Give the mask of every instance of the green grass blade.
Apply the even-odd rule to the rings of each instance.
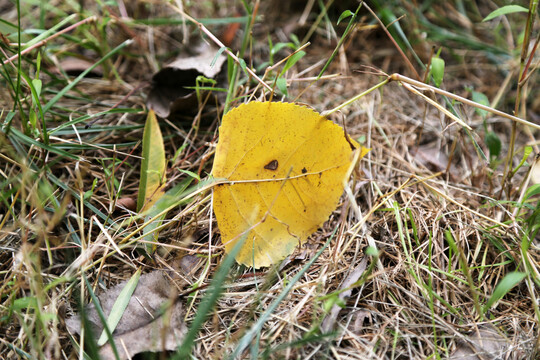
[[[125,21],[125,24],[162,26],[179,25],[186,23],[194,25],[191,21],[183,18],[150,18],[148,19],[143,19],[129,20]],[[204,25],[224,25],[236,23],[244,24],[247,23],[250,18],[249,16],[241,16],[239,17],[208,18],[198,18],[197,21]]]
[[[140,280],[141,271],[139,268],[132,276],[128,282],[127,282],[113,305],[111,311],[107,320],[107,326],[111,333],[114,331],[125,311],[138,284],[139,278]],[[104,328],[98,342],[98,346],[102,346],[106,343],[108,336]]]
[[[291,280],[282,292],[252,326],[240,340],[232,353],[227,359],[234,359],[240,356],[243,351],[250,345],[252,341],[260,332],[263,326],[278,306],[287,296],[300,279],[319,257],[329,245],[334,236],[337,231],[338,227],[336,227],[325,244],[315,255]]]
[[[10,137],[14,136],[19,140],[24,143],[35,146],[67,158],[79,161],[80,159],[79,157],[68,152],[60,149],[55,146],[45,144],[35,140],[24,134],[14,128],[11,128],[12,135]]]
[[[209,313],[211,312],[224,289],[224,283],[229,273],[230,269],[235,262],[235,258],[242,246],[247,236],[247,233],[234,247],[230,253],[225,258],[217,270],[211,283],[208,292],[200,304],[193,321],[186,335],[182,344],[172,358],[172,360],[185,359],[190,356],[191,349],[199,332]]]
[[[357,18],[357,15],[362,6],[362,2],[361,1],[355,12],[352,16],[343,34],[339,40],[336,47],[327,61],[318,75],[316,80],[319,80],[326,71],[328,67],[337,55],[339,50],[347,38],[350,32],[352,31],[353,25]]]
[[[77,14],[72,14],[61,21],[49,29],[40,33],[40,34],[31,40],[26,43],[23,50],[31,47],[41,41],[45,39],[54,34],[66,24],[70,22],[78,16]]]
[[[146,242],[147,246],[147,250],[150,254],[154,249],[149,245],[154,245],[150,243],[157,241],[158,233],[158,229],[161,225],[171,205],[177,202],[183,196],[185,191],[194,178],[187,178],[165,193],[161,197],[150,209],[148,209],[145,218],[145,223],[149,223],[143,230],[142,240]]]
[[[520,272],[511,272],[506,274],[503,278],[496,286],[491,296],[486,304],[484,308],[484,312],[488,311],[492,306],[506,295],[511,289],[517,285],[526,277],[526,273]]]
[[[93,291],[92,286],[86,277],[84,273],[82,273],[82,277],[85,283],[90,296],[100,319],[104,327],[104,330],[111,345],[112,350],[116,360],[119,360],[119,357],[115,342],[114,342],[112,334],[107,324],[107,321],[104,314],[97,297]]]
[[[486,22],[500,16],[518,12],[526,12],[530,11],[526,8],[518,5],[507,5],[500,7],[500,8],[493,11],[485,17],[482,21],[482,22]]]
[[[116,47],[98,61],[89,67],[85,70],[70,83],[65,87],[55,96],[43,107],[43,113],[47,113],[64,95],[82,80],[85,76],[118,52],[125,47],[131,44],[133,41],[132,39],[128,39]]]

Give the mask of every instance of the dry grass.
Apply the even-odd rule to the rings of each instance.
[[[521,244],[528,231],[525,220],[532,213],[517,207],[529,169],[523,166],[511,180],[510,190],[501,192],[504,167],[502,160],[490,163],[479,156],[472,139],[487,153],[482,117],[470,107],[455,105],[458,113],[473,129],[470,136],[458,125],[397,83],[389,83],[379,92],[371,93],[330,117],[372,150],[360,163],[349,184],[352,196],[345,196],[327,223],[280,266],[259,272],[234,266],[228,285],[193,346],[194,359],[222,359],[233,350],[246,331],[258,320],[336,230],[330,244],[268,318],[252,345],[255,357],[307,359],[412,359],[445,358],[480,325],[490,323],[509,339],[515,358],[532,359],[538,353],[539,245],[535,238],[525,253]],[[70,94],[77,98],[63,98],[47,119],[51,128],[83,114],[106,110],[121,102],[120,108],[142,110],[134,113],[122,112],[101,117],[89,130],[78,124],[79,132],[51,134],[51,143],[80,158],[71,160],[46,151],[45,147],[18,143],[0,133],[2,196],[0,224],[0,358],[34,358],[78,358],[77,339],[66,332],[65,321],[77,308],[77,302],[90,300],[80,278],[83,271],[98,292],[130,277],[136,270],[171,269],[179,273],[178,293],[185,294],[190,287],[201,289],[179,299],[186,303],[186,321],[189,325],[224,254],[211,209],[210,192],[204,192],[170,213],[160,234],[156,253],[149,258],[136,250],[140,223],[124,221],[135,215],[131,210],[114,208],[119,199],[135,199],[138,187],[145,87],[123,96],[150,78],[150,69],[172,58],[166,54],[181,45],[180,26],[110,25],[108,42],[111,49],[135,34],[137,45],[108,65],[117,69],[104,77],[84,80]],[[365,11],[358,26],[325,74],[338,76],[312,84],[307,79],[317,76],[338,42],[324,22],[317,27],[306,56],[288,72],[289,97],[321,111],[330,109],[380,81],[366,66],[407,73],[407,68],[382,30],[367,25],[373,19]],[[222,107],[206,106],[198,119],[192,113],[161,123],[168,160],[173,158],[183,144],[187,145],[169,166],[167,177],[171,186],[189,176],[178,169],[195,172],[204,178],[210,171]],[[448,61],[444,89],[467,98],[466,85],[493,98],[503,82],[501,67],[514,74],[519,65],[513,60],[495,65],[479,53],[462,54],[463,63]],[[259,12],[269,18],[253,27],[252,60],[259,63],[268,59],[267,33],[277,41],[288,41],[286,32],[301,16],[303,5],[288,18],[273,18],[272,5],[262,3]],[[497,285],[512,270],[526,272],[528,276],[490,309],[483,309]],[[236,12],[217,1],[187,9],[194,18],[235,16]],[[508,151],[512,123],[507,119],[491,115],[487,122],[503,143],[503,155]],[[343,283],[355,283],[343,297],[343,308],[330,323],[330,336],[321,336],[321,327],[343,287]],[[526,144],[538,146],[535,130],[521,128],[517,141],[514,166],[518,164]],[[148,5],[127,9],[153,18],[171,12],[163,3],[153,8]],[[503,88],[499,108],[511,113],[512,83]],[[180,258],[197,255],[199,260],[185,271],[175,266]],[[238,94],[262,98],[260,90],[253,94],[254,83],[239,85]],[[422,59],[429,59],[430,39],[415,48]],[[319,13],[315,12],[295,31],[306,33]],[[70,41],[61,40],[61,49],[52,51],[53,59],[70,50]],[[42,80],[51,81],[50,90],[62,89],[55,75],[44,74]],[[534,95],[536,74],[526,90]],[[20,130],[21,117],[17,115],[12,125]],[[334,24],[341,10],[330,10]],[[208,27],[218,35],[226,26]],[[524,104],[537,116],[534,102]],[[440,96],[433,97],[440,105],[448,106]],[[241,48],[241,36],[230,47]],[[196,121],[201,125],[195,133],[190,125]],[[126,128],[112,131],[112,125]]]

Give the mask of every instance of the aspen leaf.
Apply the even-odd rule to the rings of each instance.
[[[270,265],[290,255],[297,245],[301,244],[324,223],[335,209],[344,189],[344,183],[349,176],[357,159],[368,151],[346,136],[343,129],[309,108],[290,103],[264,102],[250,102],[233,109],[223,117],[212,173],[214,177],[224,180],[214,188],[214,209],[226,253],[230,251],[241,238],[246,240],[236,258],[238,263],[257,268]]]

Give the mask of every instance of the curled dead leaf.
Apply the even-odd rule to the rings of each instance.
[[[147,104],[148,108],[154,110],[157,115],[163,118],[168,118],[173,114],[188,110],[196,109],[198,101],[196,91],[185,87],[195,87],[197,77],[201,75],[209,79],[214,79],[219,74],[226,59],[224,55],[216,56],[218,52],[217,49],[207,46],[199,50],[198,55],[189,57],[181,57],[171,63],[155,74],[152,79],[152,86],[147,99]]]
[[[116,200],[115,205],[115,210],[123,210],[136,211],[137,204],[135,199],[131,197],[123,197]]]
[[[52,69],[52,71],[59,72],[59,68],[63,71],[68,75],[75,76],[79,75],[92,66],[94,62],[87,60],[83,58],[73,57],[67,57],[58,63],[58,69]],[[103,70],[101,66],[96,66],[86,77],[99,77],[103,76]]]
[[[360,261],[358,266],[353,270],[351,272],[346,279],[345,279],[340,287],[340,290],[345,290],[338,295],[339,299],[344,300],[349,297],[350,297],[352,293],[352,289],[347,289],[357,282],[364,273],[366,269],[367,263],[367,256]],[[328,332],[332,330],[337,320],[339,314],[342,309],[338,304],[334,304],[330,310],[328,314],[324,319],[321,325],[321,330],[324,332]]]
[[[504,336],[491,324],[478,325],[477,331],[475,331],[466,337],[466,341],[459,341],[455,350],[450,356],[448,360],[483,360],[506,359],[522,359],[523,357],[520,351],[512,347],[510,341]]]
[[[155,352],[175,349],[180,345],[187,330],[186,326],[183,321],[183,307],[181,301],[174,301],[173,305],[168,305],[175,299],[176,289],[171,278],[164,271],[154,271],[140,277],[139,281],[130,301],[113,333],[114,342],[119,353],[120,359],[128,359],[139,352]],[[122,282],[102,293],[98,297],[105,316],[109,317],[114,303],[127,282]],[[104,329],[94,304],[90,304],[85,307],[85,314],[94,336],[98,337]],[[72,334],[80,334],[82,326],[80,315],[76,315],[66,320],[66,326]],[[115,359],[111,345],[108,343],[101,347],[100,352],[102,359]]]

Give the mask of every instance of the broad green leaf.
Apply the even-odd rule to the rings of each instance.
[[[276,45],[271,48],[270,54],[273,55],[277,54],[280,50],[286,47],[290,48],[294,50],[295,48],[294,44],[290,43],[285,43],[282,42],[275,44]]]
[[[37,306],[37,301],[36,297],[32,296],[28,297],[24,297],[14,300],[13,304],[10,306],[11,310],[20,310],[30,308],[36,308]]]
[[[513,172],[515,174],[525,163],[532,152],[533,151],[532,146],[525,146],[523,156],[520,162],[517,166],[517,167],[512,170],[512,174]]]
[[[247,66],[246,63],[244,59],[239,59],[239,63],[241,68],[244,72],[248,71],[246,70]]]
[[[444,75],[445,64],[444,60],[438,57],[433,57],[431,61],[431,73],[433,77],[434,82],[437,87],[439,87],[442,83]]]
[[[139,279],[141,274],[141,270],[139,268],[132,276],[126,284],[118,296],[115,302],[107,319],[107,326],[112,334],[115,329],[123,315],[138,284]],[[105,330],[103,330],[100,337],[98,341],[98,345],[101,346],[105,344],[108,339],[107,334]]]
[[[36,111],[32,109],[29,114],[29,116],[28,118],[33,130],[37,131],[37,116]]]
[[[501,151],[502,145],[500,138],[493,132],[490,131],[486,133],[485,137],[485,141],[490,153],[490,158],[497,158],[499,155]]]
[[[42,81],[38,79],[34,79],[33,78],[32,83],[35,89],[36,93],[36,95],[37,99],[35,99],[36,103],[39,101],[39,96],[41,95],[42,85]]]
[[[480,92],[474,91],[472,91],[472,100],[478,103],[486,106],[490,106],[490,104],[489,100],[486,95]],[[476,108],[475,109],[476,113],[482,117],[483,118],[484,118],[489,114],[488,111],[482,109]]]
[[[527,200],[532,197],[536,195],[540,194],[540,184],[534,184],[528,188],[525,194],[524,200]]]
[[[298,51],[298,52],[292,55],[287,61],[283,69],[282,73],[284,73],[292,67],[299,60],[307,54],[303,51]]]
[[[283,95],[288,96],[287,83],[286,79],[282,77],[281,77],[277,79],[276,84],[277,87]]]
[[[492,295],[486,304],[484,311],[489,310],[493,305],[507,294],[511,289],[522,281],[526,277],[526,273],[520,272],[510,272],[504,276],[502,280],[498,283],[494,290]]]
[[[518,12],[528,12],[528,9],[524,7],[517,5],[506,5],[492,12],[481,21],[485,22],[491,20],[499,16],[505,15]]]
[[[337,22],[337,26],[343,20],[349,17],[354,15],[354,13],[353,12],[349,10],[345,10],[340,16]]]
[[[166,161],[163,140],[157,119],[154,112],[150,110],[147,117],[143,137],[142,148],[143,146],[142,155],[143,157],[141,166],[140,179],[137,207],[139,212],[143,212],[151,207],[162,195],[164,190]]]
[[[300,47],[300,41],[297,36],[293,33],[291,33],[290,36],[289,36],[293,43],[296,48]]]

